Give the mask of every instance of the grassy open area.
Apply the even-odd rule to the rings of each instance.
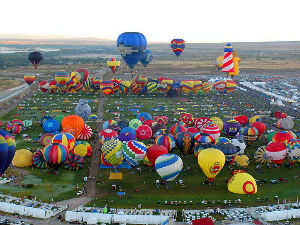
[[[258,184],[258,193],[253,195],[239,195],[231,193],[227,189],[227,179],[231,177],[231,173],[229,167],[225,166],[220,174],[218,174],[213,185],[202,184],[206,181],[206,177],[198,165],[197,160],[194,155],[185,155],[184,157],[177,147],[172,153],[179,155],[183,159],[184,165],[183,170],[176,180],[182,179],[186,187],[183,187],[173,181],[171,185],[173,190],[167,190],[165,186],[156,187],[155,180],[161,179],[154,169],[147,167],[141,162],[139,167],[143,169],[140,174],[134,169],[130,170],[122,169],[123,181],[109,180],[110,169],[102,170],[98,179],[98,191],[99,195],[97,199],[90,203],[91,206],[103,206],[107,204],[112,207],[136,207],[141,203],[143,207],[175,208],[174,209],[186,208],[187,206],[183,205],[177,206],[164,205],[164,201],[192,201],[193,205],[187,205],[192,208],[207,207],[206,205],[199,204],[203,199],[208,200],[221,201],[216,205],[222,205],[224,199],[233,201],[239,198],[242,202],[241,206],[248,206],[262,204],[278,203],[274,197],[279,196],[280,200],[294,201],[300,197],[300,191],[296,188],[299,184],[300,178],[299,164],[292,168],[288,168],[283,165],[278,168],[267,168],[266,165],[261,165],[261,169],[256,169],[257,164],[253,160],[253,154],[257,148],[266,144],[265,137],[261,137],[258,141],[254,142],[252,146],[247,147],[246,154],[250,159],[250,166],[244,169],[262,184]],[[184,108],[184,112],[192,113],[196,117],[206,116],[208,117],[217,116],[221,118],[225,121],[241,112],[233,106],[237,104],[242,106],[246,112],[253,116],[256,115],[262,115],[269,129],[274,122],[266,109],[267,104],[255,99],[240,98],[240,92],[236,91],[233,95],[229,96],[218,95],[214,92],[208,95],[190,96],[183,96],[173,99],[167,98],[158,94],[154,95],[136,96],[132,95],[126,96],[110,96],[105,99],[105,119],[113,119],[118,111],[120,114],[121,120],[137,118],[132,109],[137,109],[141,112],[147,112],[153,115],[167,115],[170,120],[168,124],[168,129],[176,122],[172,119],[179,119],[181,112],[178,108]],[[275,180],[281,177],[288,179],[288,183],[271,184],[271,180]],[[117,195],[117,191],[123,191],[127,194],[121,200]],[[111,190],[111,184],[119,184],[120,190]],[[257,202],[257,198],[265,199],[261,202]],[[268,180],[265,184],[260,182],[264,179]],[[299,129],[299,123],[297,122],[296,129]],[[226,136],[223,130],[221,136]],[[232,167],[236,169],[243,169],[245,168]],[[224,103],[226,99],[229,104]],[[212,203],[207,206],[214,206]]]
[[[0,79],[0,92],[2,91],[9,90],[7,89],[13,88],[20,85],[24,83],[23,81],[12,79]]]
[[[128,208],[135,207],[140,203],[144,207],[155,208],[153,207],[181,209],[186,207],[186,205],[174,206],[164,205],[164,201],[193,201],[193,205],[187,205],[191,208],[208,207],[201,204],[197,206],[203,199],[208,200],[221,201],[216,205],[221,205],[224,199],[233,201],[238,198],[242,200],[241,206],[276,203],[274,196],[279,196],[280,200],[295,201],[300,195],[298,187],[300,179],[299,164],[290,169],[283,165],[278,168],[268,168],[263,164],[260,170],[256,168],[257,164],[253,160],[253,154],[258,147],[267,144],[264,136],[246,149],[246,153],[250,159],[250,166],[244,169],[260,182],[258,186],[258,193],[254,195],[236,195],[227,190],[227,179],[231,177],[230,167],[226,166],[216,178],[214,184],[210,186],[203,184],[207,179],[201,170],[194,155],[183,156],[177,147],[172,153],[179,155],[183,159],[184,165],[183,170],[176,180],[182,179],[186,187],[179,186],[175,181],[171,183],[172,190],[167,190],[165,186],[156,187],[155,180],[160,179],[154,168],[147,167],[141,163],[142,173],[137,173],[136,169],[122,170],[123,176],[123,181],[113,181],[108,179],[111,169],[101,169],[99,174],[97,187],[98,197],[88,205],[101,207],[108,203],[112,207],[124,207]],[[192,95],[182,95],[177,98],[167,98],[163,95],[158,94],[152,95],[148,94],[142,95],[123,95],[117,94],[105,97],[104,114],[105,121],[119,116],[121,120],[136,118],[135,111],[148,112],[153,116],[158,115],[165,115],[169,117],[168,128],[177,122],[182,112],[188,112],[197,117],[208,117],[217,116],[225,121],[236,115],[247,114],[251,116],[258,115],[262,116],[269,129],[273,128],[274,119],[269,117],[269,112],[277,109],[275,105],[271,107],[268,103],[243,94],[237,90],[231,95],[220,95],[214,91],[208,94]],[[42,170],[35,168],[26,168],[18,170],[12,167],[8,171],[21,177],[19,184],[34,184],[33,188],[26,188],[16,185],[0,185],[0,191],[19,196],[35,196],[46,201],[67,199],[76,196],[76,187],[83,187],[83,177],[88,175],[89,161],[88,159],[83,170],[72,171],[61,168],[58,175],[48,174],[48,169]],[[96,113],[100,94],[96,93],[64,94],[46,94],[39,92],[31,98],[21,103],[17,109],[0,118],[4,125],[6,121],[16,118],[23,120],[33,120],[33,126],[23,132],[34,138],[44,132],[38,123],[43,114],[55,116],[59,114],[69,115],[74,113],[75,104],[80,98],[90,99],[90,105],[93,113]],[[39,143],[30,143],[20,136],[16,137],[17,149],[29,148],[32,152],[41,147]],[[281,177],[288,179],[288,183],[272,184],[270,180],[277,179]],[[121,200],[117,195],[117,191],[123,191],[127,194]],[[111,184],[119,184],[118,190],[111,190]],[[295,129],[299,131],[299,121],[295,120]],[[95,125],[92,121],[87,123],[95,130]],[[153,143],[154,140],[146,140],[146,144]],[[263,198],[263,202],[257,202],[256,198]],[[261,183],[263,179],[267,179],[267,183]],[[221,136],[226,136],[223,130]],[[217,204],[207,204],[212,207]]]
[[[6,194],[10,194],[22,197],[23,196],[33,196],[46,201],[56,201],[68,199],[76,196],[76,187],[80,188],[84,185],[83,178],[88,175],[90,160],[91,159],[87,158],[83,169],[75,171],[68,170],[61,167],[59,170],[59,175],[49,174],[50,169],[39,169],[34,167],[17,169],[13,166],[7,170],[7,174],[13,174],[19,177],[17,184],[13,185],[4,184],[0,185],[0,191]],[[23,139],[22,134],[28,134],[31,139],[38,138],[40,134],[45,133],[39,123],[43,115],[50,115],[53,117],[60,114],[65,115],[75,114],[74,110],[77,102],[82,98],[89,99],[93,114],[96,113],[98,103],[99,95],[94,93],[87,93],[82,95],[78,94],[68,94],[64,95],[60,94],[46,94],[39,92],[32,97],[32,98],[20,103],[18,107],[9,113],[0,118],[3,124],[2,129],[6,129],[6,122],[13,119],[28,120],[32,120],[33,124],[32,127],[26,129],[21,135],[16,136],[17,150],[30,148],[30,151],[34,152],[39,148],[43,148],[38,141],[36,142],[31,142]],[[22,184],[34,184],[33,188],[28,188],[22,187]],[[95,122],[91,121],[88,121],[88,125],[95,129]]]

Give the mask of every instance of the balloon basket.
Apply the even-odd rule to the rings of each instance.
[[[123,175],[122,172],[114,171],[115,172],[110,172],[109,180],[122,180],[123,179]]]

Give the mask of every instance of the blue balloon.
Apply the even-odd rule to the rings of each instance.
[[[117,47],[119,48],[121,56],[125,61],[128,66],[131,70],[132,71],[140,59],[140,57],[145,51],[147,46],[147,42],[146,37],[142,34],[138,32],[127,32],[120,34],[117,40]]]
[[[134,128],[130,127],[126,127],[122,129],[120,133],[120,134],[124,134],[129,133],[135,136],[136,136],[136,130]]]
[[[6,170],[9,166],[15,154],[16,148],[15,141],[11,134],[3,130],[0,130],[0,176],[3,175]]]
[[[141,54],[140,61],[145,68],[146,68],[148,64],[152,61],[153,57],[153,53],[149,50],[146,50],[142,55]]]
[[[43,125],[43,130],[47,133],[53,133],[59,131],[60,127],[60,125],[58,121],[54,119],[49,119],[45,121]]]

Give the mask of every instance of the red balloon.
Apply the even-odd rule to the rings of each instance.
[[[237,121],[242,125],[244,125],[248,123],[248,117],[246,116],[238,116],[233,119]]]
[[[149,125],[147,126],[152,127],[152,124],[154,121],[150,119],[146,120],[145,120],[143,124],[144,125]]]
[[[200,131],[196,128],[194,127],[189,127],[188,126],[187,131],[193,134],[197,133],[198,132]]]
[[[267,145],[266,150],[266,154],[269,156],[273,163],[277,164],[281,164],[285,158],[287,154],[287,152],[286,145],[284,143],[280,142],[271,142],[271,143]]]
[[[167,148],[161,145],[157,145],[153,144],[155,145],[150,145],[147,150],[147,157],[153,166],[154,164],[155,166],[155,161],[160,155],[167,154],[169,153]]]
[[[152,136],[152,129],[147,125],[143,125],[139,126],[136,130],[136,134],[137,138],[141,140],[150,139]]]
[[[280,131],[278,132],[274,135],[272,139],[274,143],[275,142],[281,142],[283,143],[292,139],[294,139],[293,135],[289,132],[285,131]]]
[[[266,125],[263,123],[259,121],[257,122],[255,122],[251,124],[251,126],[257,128],[258,132],[259,132],[258,137],[259,137],[264,133],[266,129]]]

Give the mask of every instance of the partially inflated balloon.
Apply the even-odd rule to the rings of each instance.
[[[80,116],[74,115],[71,115],[64,117],[61,124],[62,128],[65,131],[63,132],[67,132],[71,134],[76,138],[78,137],[78,136],[81,132],[84,126],[84,121]]]
[[[121,164],[123,159],[122,150],[122,146],[123,148],[122,142],[118,140],[108,140],[110,141],[106,141],[102,146],[102,153],[104,154],[104,158],[111,164],[116,167],[117,166]]]
[[[257,191],[257,185],[255,180],[250,174],[246,173],[238,173],[234,175],[233,175],[229,181],[227,186],[229,191],[236,194],[255,194]]]
[[[207,177],[210,182],[212,182],[216,176],[222,169],[225,163],[225,156],[223,152],[217,149],[212,148],[208,148],[201,151],[200,152],[198,155],[198,163],[204,173]]]
[[[57,81],[57,85],[58,87],[62,87],[66,85],[66,84],[70,79],[69,73],[64,71],[57,71],[54,76],[56,81]]]

